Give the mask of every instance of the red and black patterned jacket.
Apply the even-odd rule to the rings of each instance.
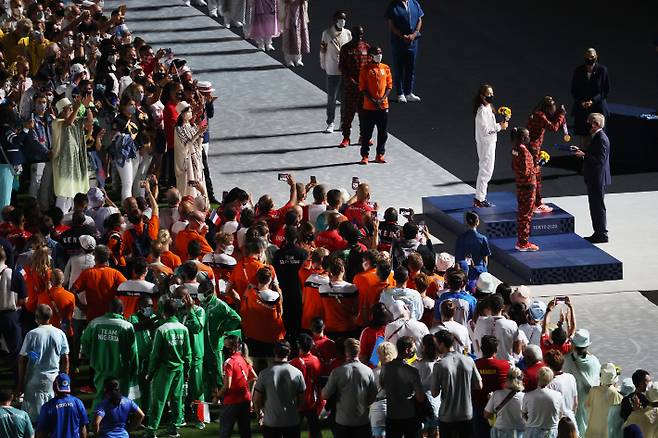
[[[536,174],[537,166],[535,165],[535,161],[529,149],[525,145],[521,144],[512,148],[512,168],[515,174],[515,179],[517,186],[536,184]]]
[[[565,117],[564,114],[556,114],[554,117],[550,118],[542,111],[536,111],[531,114],[527,123],[527,127],[530,137],[529,149],[535,159],[538,159],[538,154],[539,154],[546,130],[557,132],[565,121]]]
[[[339,68],[343,77],[353,79],[352,85],[358,88],[360,69],[368,63],[368,49],[370,48],[369,44],[364,41],[358,41],[352,40],[341,47],[339,58]]]

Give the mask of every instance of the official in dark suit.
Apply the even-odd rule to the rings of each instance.
[[[576,68],[573,74],[571,89],[571,93],[575,102],[572,108],[572,114],[574,118],[574,134],[585,137],[585,146],[590,133],[587,124],[587,118],[592,113],[601,113],[607,118],[609,114],[607,99],[610,89],[608,73],[606,66],[598,64],[596,49],[590,48],[585,51],[585,64]]]
[[[611,185],[611,177],[609,161],[610,151],[610,142],[603,129],[605,125],[605,117],[599,113],[591,113],[587,119],[591,141],[586,152],[579,149],[575,149],[575,155],[584,159],[583,168],[583,175],[587,188],[590,214],[594,233],[585,239],[593,243],[608,243],[606,208],[604,200],[606,186]]]

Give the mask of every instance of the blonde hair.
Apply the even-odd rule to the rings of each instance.
[[[40,280],[47,281],[47,277],[49,273],[51,265],[50,258],[47,246],[42,246],[35,248],[30,258],[29,265],[32,271],[38,276]]]
[[[386,364],[396,358],[398,354],[395,345],[390,342],[385,342],[381,343],[377,349],[377,354],[382,365]]]
[[[538,387],[544,388],[545,387],[553,380],[554,376],[554,372],[548,367],[543,367],[538,370],[537,377]]]
[[[164,229],[158,232],[158,237],[157,241],[164,246],[168,248],[171,243],[172,243],[172,239],[170,234],[168,230]]]
[[[524,389],[523,381],[524,375],[522,370],[516,367],[511,367],[509,370],[506,381],[505,387],[511,390],[516,391],[523,391]]]

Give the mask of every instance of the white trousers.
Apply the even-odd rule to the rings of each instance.
[[[132,196],[133,190],[133,185],[135,182],[139,168],[139,156],[131,159],[126,160],[122,168],[121,166],[115,165],[116,170],[119,175],[121,182],[121,202],[127,198]]]
[[[70,197],[58,196],[56,198],[56,207],[60,208],[64,214],[66,214],[72,209],[73,205],[73,198]]]
[[[476,142],[479,166],[476,182],[475,200],[482,201],[486,200],[488,184],[492,177],[495,163],[496,140],[492,142]]]
[[[42,180],[42,178],[46,164],[45,162],[41,163],[35,163],[31,164],[31,171],[29,189],[28,191],[30,196],[34,198],[38,198],[37,197]]]

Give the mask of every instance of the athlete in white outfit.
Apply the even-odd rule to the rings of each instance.
[[[476,183],[476,188],[474,200],[474,207],[490,207],[494,205],[486,200],[488,184],[493,174],[495,162],[495,152],[498,132],[506,129],[508,125],[507,121],[496,122],[494,111],[492,104],[494,96],[493,89],[490,85],[486,84],[481,86],[478,94],[475,99],[475,137],[479,162],[479,168]]]

